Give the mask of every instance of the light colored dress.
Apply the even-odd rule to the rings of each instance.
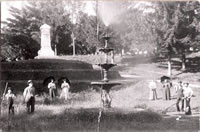
[[[68,98],[68,94],[70,86],[69,85],[67,82],[63,82],[61,85],[61,89],[62,89],[60,96],[60,98],[64,98],[66,101]]]

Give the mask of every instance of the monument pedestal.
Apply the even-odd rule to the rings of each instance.
[[[36,57],[37,59],[48,58],[54,58],[55,57],[54,53],[51,49],[45,48],[41,49],[38,51],[38,56]]]

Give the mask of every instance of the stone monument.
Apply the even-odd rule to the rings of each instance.
[[[47,58],[55,56],[55,54],[51,47],[50,31],[50,27],[51,28],[49,25],[45,24],[44,24],[40,27],[41,33],[41,47],[39,51],[38,52],[38,56],[35,58]]]

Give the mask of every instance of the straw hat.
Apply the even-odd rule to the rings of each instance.
[[[28,80],[27,84],[33,83],[32,80]]]

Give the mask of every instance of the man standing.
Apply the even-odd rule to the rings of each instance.
[[[35,88],[34,88],[32,80],[29,80],[28,83],[28,88],[27,86],[24,90],[24,94],[23,92],[24,99],[27,105],[27,112],[30,113],[30,112],[33,113],[35,109]]]
[[[55,96],[56,85],[53,79],[52,78],[48,85],[49,93],[50,99],[53,99]]]
[[[191,88],[190,86],[189,88],[189,83],[184,83],[184,92],[183,92],[185,100],[186,100],[186,107],[185,114],[187,115],[191,115],[192,114],[190,104],[191,98],[193,94],[193,92]]]
[[[149,87],[150,91],[149,98],[151,100],[157,100],[157,96],[156,87],[157,89],[156,82],[153,80],[152,79],[149,83]]]
[[[176,103],[177,111],[180,112],[180,109],[179,105],[180,101],[182,104],[181,111],[184,111],[184,99],[183,90],[182,81],[179,81],[178,84],[177,88],[176,86],[177,99]]]

